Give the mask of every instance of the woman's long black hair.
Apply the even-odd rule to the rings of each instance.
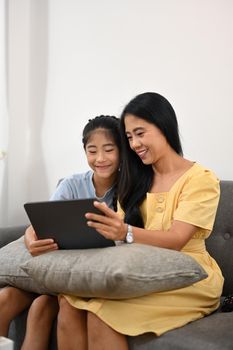
[[[86,145],[93,131],[97,129],[103,129],[107,131],[114,141],[114,142],[118,148],[120,156],[121,154],[121,146],[120,125],[120,119],[114,116],[104,115],[99,115],[101,116],[97,116],[94,118],[89,120],[85,127],[84,127],[82,135],[82,140],[84,149],[86,149]],[[117,195],[118,183],[118,179],[117,177],[115,185],[115,189],[113,197],[113,207],[116,212],[117,208]]]
[[[154,173],[151,165],[145,165],[134,151],[130,148],[129,143],[125,134],[125,117],[129,114],[142,119],[156,126],[162,133],[165,137],[169,145],[173,148],[175,152],[181,155],[183,154],[180,140],[177,120],[175,112],[172,106],[164,97],[157,93],[151,92],[147,92],[142,94],[138,95],[129,102],[124,109],[121,115],[121,123],[120,121],[122,144],[122,155],[121,168],[118,189],[118,195],[120,204],[125,213],[125,222],[138,227],[144,227],[143,219],[140,210],[140,206],[151,188],[153,183]]]

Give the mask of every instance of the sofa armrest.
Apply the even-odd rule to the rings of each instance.
[[[24,234],[27,227],[28,226],[23,225],[21,226],[4,227],[0,227],[0,248],[4,246],[12,241],[16,240]]]

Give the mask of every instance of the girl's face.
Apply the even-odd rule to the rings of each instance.
[[[125,128],[126,136],[128,139],[130,147],[140,158],[144,164],[154,164],[162,158],[170,147],[166,139],[159,129],[155,125],[144,120],[128,113],[125,117]]]
[[[107,179],[115,176],[118,170],[120,161],[119,150],[112,137],[111,136],[110,132],[104,129],[99,128],[93,131],[90,136],[86,145],[85,151],[88,163],[90,167],[94,172],[95,176],[100,178]]]

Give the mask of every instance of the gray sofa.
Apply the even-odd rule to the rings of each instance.
[[[129,346],[130,350],[209,350],[233,350],[233,312],[222,312],[220,307],[217,311],[210,315],[178,329],[170,331],[159,337],[156,337],[152,334],[147,334],[135,337],[129,337]],[[216,259],[222,270],[225,280],[222,301],[227,296],[233,293],[233,181],[221,181],[221,195],[215,223],[212,235],[206,242],[208,251]],[[15,341],[15,350],[20,349],[20,345],[24,336],[27,312],[26,311],[13,320],[10,327],[9,337]],[[20,227],[0,228],[0,247],[19,237],[24,233],[25,227],[21,226]],[[56,350],[56,324],[54,326],[49,349]]]

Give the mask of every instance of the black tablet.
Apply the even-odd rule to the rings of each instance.
[[[39,239],[52,238],[58,245],[60,249],[78,249],[99,248],[111,246],[115,245],[114,241],[107,239],[92,228],[87,225],[87,220],[84,213],[91,212],[102,214],[98,209],[94,207],[93,202],[95,198],[90,199],[66,200],[53,201],[29,202],[24,204],[24,207],[31,223]]]

